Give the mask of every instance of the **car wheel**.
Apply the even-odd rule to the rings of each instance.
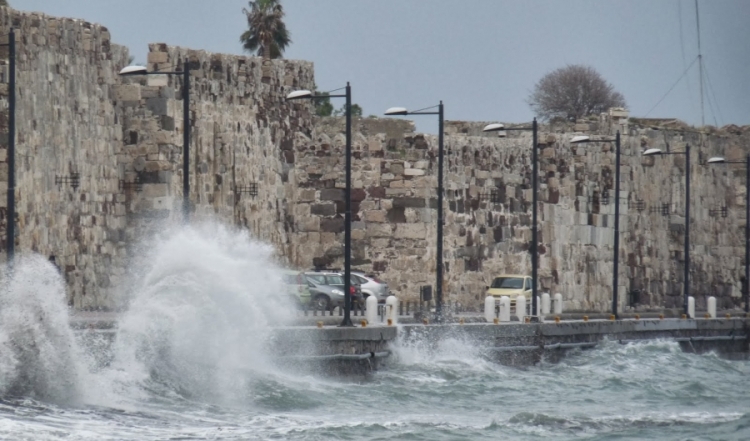
[[[320,294],[313,299],[313,304],[316,310],[327,311],[330,309],[330,305],[331,303],[329,297],[325,295]]]

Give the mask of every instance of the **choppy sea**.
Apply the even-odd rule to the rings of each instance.
[[[122,283],[121,301],[125,306],[113,344],[71,330],[62,277],[42,256],[22,256],[10,274],[3,274],[0,290],[0,439],[17,440],[392,440],[581,440],[749,440],[750,432],[750,361],[729,361],[712,354],[683,353],[675,342],[655,341],[632,344],[606,343],[594,349],[570,352],[561,362],[543,362],[526,368],[501,366],[482,357],[482,350],[463,341],[447,339],[434,346],[412,341],[397,346],[384,368],[361,377],[333,378],[312,370],[291,369],[273,360],[263,342],[270,324],[292,319],[276,293],[283,288],[272,248],[219,224],[167,230]]]

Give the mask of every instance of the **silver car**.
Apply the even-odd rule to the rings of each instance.
[[[335,272],[319,271],[303,273],[308,282],[312,306],[316,309],[327,311],[339,307],[343,308],[345,300],[344,295],[344,279],[343,274]],[[362,301],[362,293],[358,281],[352,273],[351,282],[351,291],[352,307]]]
[[[361,286],[362,295],[366,298],[371,295],[375,296],[379,303],[384,303],[386,299],[391,293],[386,283],[380,280],[375,276],[371,274],[367,274],[363,272],[358,272],[352,271],[352,277],[356,279]]]

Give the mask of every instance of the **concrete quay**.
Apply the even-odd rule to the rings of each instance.
[[[457,339],[475,347],[488,358],[507,365],[527,365],[536,363],[542,359],[556,361],[569,350],[593,348],[603,341],[617,341],[624,344],[640,341],[660,339],[677,341],[684,351],[699,353],[714,351],[727,358],[744,359],[748,357],[748,320],[743,318],[721,319],[682,319],[574,320],[557,323],[527,323],[403,324],[396,326],[374,326],[349,328],[333,327],[305,327],[279,328],[272,343],[279,356],[321,361],[335,361],[336,370],[365,358],[368,363],[358,363],[359,367],[374,368],[387,362],[387,357],[376,355],[388,353],[396,344],[407,344],[417,341],[428,347],[446,339]]]
[[[486,323],[478,315],[462,316],[463,324],[457,321],[442,324],[418,323],[412,318],[395,326],[377,323],[362,327],[359,320],[353,320],[355,327],[339,327],[342,318],[335,316],[299,317],[299,325],[273,328],[268,341],[269,353],[286,365],[309,369],[311,364],[328,373],[339,374],[362,373],[387,365],[392,351],[398,345],[407,346],[414,341],[427,348],[447,339],[456,339],[474,347],[486,358],[508,365],[529,365],[543,360],[556,361],[569,350],[593,348],[604,341],[615,341],[625,344],[639,341],[660,339],[677,341],[683,350],[698,353],[714,351],[724,357],[734,359],[747,359],[749,355],[750,320],[746,318],[688,319],[659,318],[608,320],[602,319],[551,321],[540,323]],[[73,316],[71,326],[80,331],[94,331],[116,336],[116,315],[107,313],[92,313]]]

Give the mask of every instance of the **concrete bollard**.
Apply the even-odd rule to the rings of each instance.
[[[688,299],[688,318],[695,318],[695,299],[693,296],[689,296]]]
[[[378,304],[377,299],[373,294],[367,297],[365,304],[365,318],[367,322],[372,324],[377,323],[378,308]]]
[[[485,297],[484,308],[484,313],[485,319],[488,323],[492,323],[495,318],[495,299],[492,295]]]
[[[716,298],[712,296],[707,299],[707,308],[709,316],[714,319],[717,317],[716,310]]]
[[[560,293],[556,293],[554,297],[554,314],[558,315],[562,314],[563,310],[563,301],[562,294]]]
[[[516,314],[520,322],[524,323],[524,318],[526,314],[526,298],[522,295],[520,295],[516,297]]]
[[[390,320],[389,324],[397,324],[398,308],[398,298],[392,295],[386,298],[385,307],[385,313],[386,321]]]
[[[502,296],[499,301],[500,305],[499,306],[499,322],[510,322],[511,317],[510,298],[507,296]]]
[[[542,315],[546,315],[550,314],[551,310],[551,301],[550,294],[548,293],[543,293],[541,299],[541,313]]]

